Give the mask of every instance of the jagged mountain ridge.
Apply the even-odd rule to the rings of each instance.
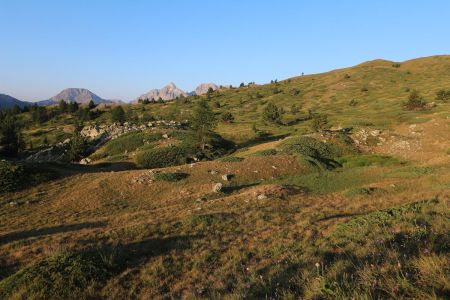
[[[202,95],[206,93],[210,87],[211,88],[216,91],[220,87],[213,83],[203,83],[198,86],[195,90],[191,92],[187,92],[179,88],[172,82],[160,89],[153,89],[135,99],[134,103],[140,100],[146,100],[144,99],[152,100],[152,99],[156,101],[160,98],[165,101],[176,99],[177,97],[184,96],[184,97],[196,95]]]
[[[153,89],[144,94],[143,94],[136,99],[137,102],[140,99],[158,100],[160,98],[163,100],[171,100],[181,96],[188,96],[188,94],[184,91],[180,89],[173,83],[170,83],[164,87],[160,89]]]

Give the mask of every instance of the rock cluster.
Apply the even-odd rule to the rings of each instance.
[[[353,139],[356,145],[364,145],[366,144],[369,137],[373,137],[376,138],[380,136],[382,132],[381,130],[377,129],[366,129],[364,128],[352,135],[352,139]]]
[[[63,161],[65,158],[70,143],[70,139],[66,139],[65,141],[57,144],[48,148],[40,150],[32,154],[25,159],[26,161],[33,162],[54,162]]]
[[[144,130],[148,128],[162,127],[169,128],[181,128],[187,125],[187,121],[180,122],[171,120],[172,121],[161,120],[156,121],[151,121],[146,124],[138,125],[127,122],[123,124],[116,123],[109,125],[92,125],[86,126],[81,130],[80,134],[89,141],[101,142],[116,138],[121,135],[131,132]]]
[[[145,183],[152,183],[154,179],[154,174],[158,172],[158,171],[153,170],[149,170],[142,173],[137,177],[133,179],[132,178],[132,183],[144,184]]]

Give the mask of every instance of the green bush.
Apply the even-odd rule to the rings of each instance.
[[[187,154],[181,147],[175,146],[169,146],[171,147],[156,148],[141,152],[136,156],[136,163],[142,167],[147,168],[159,168],[181,164],[186,163],[187,159]]]
[[[450,89],[448,90],[442,89],[436,92],[436,100],[440,100],[445,102],[449,100],[450,100]]]
[[[187,163],[195,157],[200,160],[209,159],[214,159],[222,156],[228,153],[234,149],[234,143],[224,139],[220,135],[213,133],[209,133],[206,137],[207,142],[203,150],[196,142],[196,133],[192,131],[175,131],[171,133],[172,137],[180,140],[180,143],[175,146],[160,148],[146,149],[137,154],[136,160],[137,164],[146,168],[157,168],[170,166]]]
[[[310,125],[312,130],[316,132],[322,131],[330,129],[331,125],[330,125],[328,120],[328,116],[324,114],[312,114],[311,117],[312,118],[311,125]]]
[[[69,161],[72,162],[80,160],[87,152],[87,147],[88,147],[87,143],[83,137],[81,136],[79,132],[75,132],[72,136],[66,156]]]
[[[410,94],[406,103],[404,103],[404,108],[407,110],[423,110],[425,109],[427,104],[424,98],[417,90],[413,90]]]
[[[276,149],[270,148],[271,149],[266,149],[253,153],[252,156],[272,156],[277,154],[278,153]]]
[[[275,105],[276,104],[270,103],[264,108],[263,113],[263,121],[269,122],[272,123],[279,123],[281,120],[281,115],[280,108]]]
[[[182,142],[177,146],[183,149],[184,152],[188,155],[197,157],[199,159],[215,159],[219,157],[223,156],[229,153],[235,149],[235,144],[232,142],[225,139],[218,134],[214,133],[210,133],[204,138],[207,142],[203,150],[199,146],[196,142],[196,132],[192,131],[177,131],[171,134]]]
[[[346,156],[338,159],[338,162],[342,164],[345,167],[349,168],[358,167],[379,166],[381,167],[395,165],[403,164],[405,163],[394,157],[383,155],[370,154],[366,155],[358,155]]]
[[[376,193],[380,193],[384,191],[383,189],[375,187],[357,187],[359,188],[354,188],[347,190],[345,194],[347,197],[358,196],[367,196],[372,195]]]
[[[226,123],[232,123],[234,121],[234,117],[232,113],[230,112],[225,112],[221,114],[221,120]]]
[[[122,154],[126,151],[132,151],[142,146],[146,143],[150,143],[162,139],[162,134],[158,133],[147,134],[143,132],[133,132],[121,136],[115,139],[110,141],[105,144],[104,149],[105,153],[110,156],[115,155]]]
[[[312,157],[317,157],[332,158],[333,156],[332,149],[326,144],[311,137],[305,136],[301,136],[299,137],[295,137],[288,139],[282,143],[281,148],[284,152],[291,154],[299,154]]]
[[[301,162],[305,162],[315,167],[329,169],[333,169],[341,165],[334,159],[337,157],[350,152],[355,151],[350,143],[349,138],[344,135],[335,136],[330,143],[325,143],[310,137],[305,136],[295,137],[284,141],[281,145],[281,151],[290,154],[300,155]]]
[[[26,176],[26,172],[24,166],[15,164],[5,161],[0,161],[0,192],[8,192],[16,190],[20,188],[23,184],[23,182]]]
[[[176,173],[156,173],[154,176],[154,180],[159,181],[163,181],[174,182],[179,181],[185,179],[190,175],[186,173],[174,172]]]
[[[44,164],[32,164],[16,163],[5,161],[0,161],[0,192],[10,192],[22,189],[28,187],[53,179],[57,178],[57,173]]]
[[[99,254],[58,254],[31,265],[6,278],[0,282],[0,298],[3,299],[76,299],[84,299],[95,298],[88,293],[94,293],[98,284],[105,281],[110,275],[110,271],[107,265]]]
[[[340,224],[332,234],[331,239],[338,245],[345,241],[353,240],[356,241],[360,241],[372,232],[375,226],[386,226],[396,222],[400,222],[404,217],[405,215],[410,214],[414,216],[429,207],[436,205],[439,201],[435,199],[430,199],[402,205],[387,209],[375,211],[366,215],[356,217],[346,223]]]

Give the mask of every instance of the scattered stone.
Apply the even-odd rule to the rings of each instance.
[[[212,175],[217,175],[218,173],[218,172],[214,170],[210,170],[209,173]]]
[[[262,200],[267,199],[267,196],[264,194],[259,194],[257,197],[258,200]]]
[[[232,179],[233,175],[229,174],[226,174],[222,175],[222,180],[226,181],[230,181]]]
[[[302,193],[304,193],[304,190],[297,189],[293,187],[285,186],[271,184],[269,185],[263,185],[255,187],[250,191],[256,199],[261,200],[269,198],[272,198],[285,199],[290,195]]]
[[[168,139],[169,138],[168,134],[164,134],[161,136],[165,139]]]
[[[207,198],[205,197],[199,197],[201,198],[197,198],[196,201],[196,202],[200,202],[199,203],[207,201]]]
[[[79,163],[83,165],[87,165],[91,163],[91,159],[89,158],[83,158]]]
[[[12,201],[9,203],[10,207],[14,207],[18,205],[18,202],[16,201]]]
[[[217,193],[221,191],[223,187],[223,184],[221,183],[216,183],[213,188],[213,192]]]

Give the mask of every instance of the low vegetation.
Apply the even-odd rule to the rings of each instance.
[[[44,164],[17,163],[5,161],[0,161],[0,193],[7,192],[11,192],[19,190],[26,188],[48,181],[58,178],[58,173],[52,169],[48,164]]]
[[[156,173],[154,176],[154,180],[161,181],[175,182],[178,181],[185,179],[190,175],[186,173],[174,172],[176,173],[170,173],[162,172],[160,173]]]
[[[307,75],[262,85],[244,83],[238,88],[224,87],[201,96],[182,97],[171,102],[145,99],[134,105],[77,104],[63,101],[52,107],[14,108],[0,113],[0,148],[2,159],[0,163],[0,299],[448,299],[450,294],[450,233],[449,104],[447,94],[449,57],[434,57],[399,63],[380,60],[322,74]],[[80,138],[79,129],[84,125],[114,123],[132,123],[137,129],[107,141],[90,155],[92,144]],[[66,139],[68,160],[76,162],[88,155],[92,162],[84,167],[73,163],[30,163],[23,159],[40,150],[55,146]]]

